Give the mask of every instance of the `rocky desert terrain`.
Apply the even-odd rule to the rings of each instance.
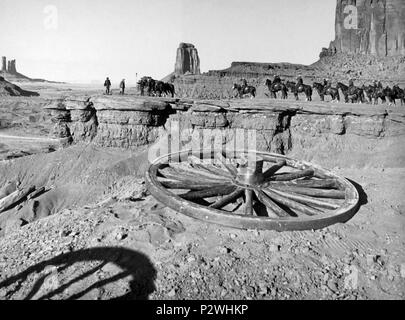
[[[0,214],[0,295],[2,299],[263,299],[405,299],[404,211],[404,111],[398,107],[353,105],[269,100],[224,100],[220,102],[163,98],[140,98],[133,87],[127,97],[103,96],[96,88],[31,84],[25,87],[40,93],[40,97],[10,97],[1,100],[2,115],[1,146],[4,160],[0,161],[0,185],[17,179],[23,185],[46,186],[44,193]],[[161,141],[169,121],[179,121],[184,128],[193,128],[191,133],[220,128],[232,136],[232,128],[253,126],[261,131],[264,137],[259,142],[260,149],[282,153],[322,165],[353,181],[361,196],[361,208],[350,221],[319,230],[283,232],[234,229],[197,221],[169,209],[149,195],[144,182],[144,172],[148,165],[148,150]]]

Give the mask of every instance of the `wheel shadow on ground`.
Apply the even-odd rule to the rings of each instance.
[[[152,263],[147,256],[139,252],[124,248],[116,247],[97,247],[70,252],[39,263],[12,277],[0,282],[0,289],[13,285],[15,287],[14,291],[8,292],[9,296],[20,290],[24,282],[28,280],[28,277],[38,274],[42,274],[31,287],[30,291],[23,299],[28,300],[34,298],[40,291],[49,273],[44,275],[44,270],[48,267],[57,267],[57,272],[61,272],[76,263],[85,262],[98,262],[97,266],[80,274],[80,275],[50,291],[36,298],[40,300],[54,298],[72,286],[94,274],[104,266],[110,263],[114,264],[120,272],[119,272],[108,278],[99,280],[78,292],[76,292],[67,298],[69,300],[78,299],[95,289],[100,288],[125,278],[131,278],[129,285],[130,290],[118,297],[113,298],[113,300],[147,300],[150,294],[156,290],[154,282],[156,280],[157,272]]]

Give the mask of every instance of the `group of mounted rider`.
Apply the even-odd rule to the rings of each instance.
[[[325,79],[321,82],[314,82],[312,86],[304,83],[301,75],[299,75],[296,82],[282,80],[277,73],[273,80],[267,79],[265,83],[270,93],[270,98],[277,98],[277,92],[281,92],[281,99],[287,99],[289,91],[293,93],[297,101],[299,93],[304,93],[307,101],[312,101],[313,89],[317,91],[320,97],[321,101],[325,101],[325,96],[331,96],[332,101],[341,101],[339,89],[344,97],[344,102],[359,103],[367,102],[377,104],[379,98],[384,103],[395,104],[397,99],[401,100],[401,105],[405,103],[405,91],[395,84],[391,89],[388,85],[384,88],[380,81],[375,81],[370,85],[355,86],[352,78],[347,86],[341,82],[337,83],[336,87],[333,87],[330,79]],[[242,78],[242,85],[234,84],[232,89],[238,91],[238,95],[241,99],[245,95],[249,94],[252,98],[256,96],[256,88],[248,85],[246,80]]]
[[[137,83],[142,96],[146,95],[151,96],[157,96],[161,97],[163,95],[174,97],[175,93],[175,89],[173,84],[164,82],[162,81],[154,80],[153,78],[149,77],[143,77]]]

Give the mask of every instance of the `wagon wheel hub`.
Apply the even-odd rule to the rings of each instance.
[[[241,161],[239,161],[239,166],[237,169],[237,174],[234,180],[234,183],[242,187],[255,187],[263,182],[263,164],[264,162],[262,158],[257,159],[251,158],[253,159],[244,159]]]

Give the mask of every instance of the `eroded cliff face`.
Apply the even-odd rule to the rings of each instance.
[[[368,54],[378,56],[386,56],[405,55],[405,1],[401,0],[337,0],[335,28],[335,40],[331,43],[330,48],[333,52],[336,47],[336,52],[349,53],[357,53]]]
[[[253,149],[284,154],[311,161],[330,167],[338,166],[355,167],[363,166],[382,167],[405,167],[405,110],[397,108],[387,108],[383,106],[369,106],[329,104],[266,100],[240,101],[196,100],[157,98],[121,97],[100,97],[69,98],[52,102],[46,107],[56,126],[51,135],[74,143],[84,141],[91,142],[104,147],[138,148],[143,146],[149,147],[151,156],[188,149],[201,148]]]

